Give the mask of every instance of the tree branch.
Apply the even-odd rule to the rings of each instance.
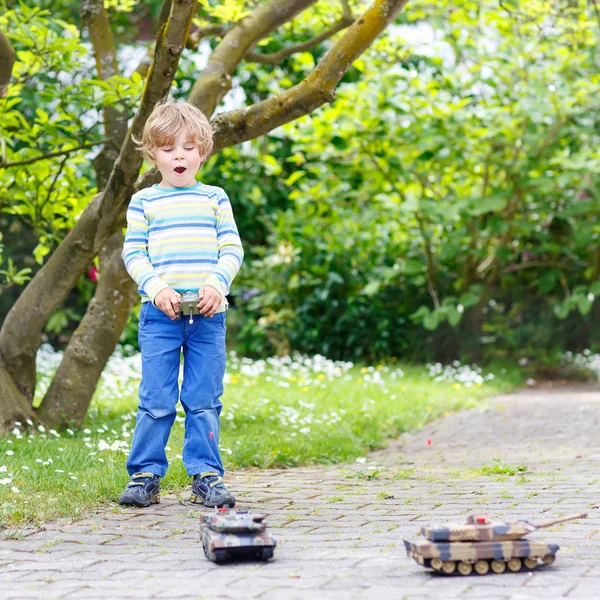
[[[213,155],[227,147],[261,136],[278,127],[310,113],[321,105],[334,99],[335,95],[335,88],[349,67],[389,24],[406,4],[409,0],[377,0],[348,30],[321,59],[311,74],[297,85],[266,100],[245,108],[217,115],[212,121],[214,136]],[[145,172],[136,182],[134,190],[137,191],[160,181],[160,174],[155,167]]]
[[[355,19],[346,0],[343,3],[343,15],[338,21],[320,35],[308,41],[283,49],[271,54],[266,54],[254,52],[247,53],[245,57],[246,61],[276,66],[293,54],[310,50],[331,37],[340,31],[348,27],[353,23]]]
[[[31,164],[36,162],[70,154],[79,150],[91,148],[100,144],[111,143],[113,139],[106,138],[93,142],[89,142],[74,148],[40,155],[35,157],[18,161],[8,162],[0,162],[0,169],[2,169]]]
[[[228,30],[217,47],[213,51],[204,70],[194,84],[187,101],[196,106],[210,117],[225,95],[231,88],[232,77],[243,58],[258,41],[308,7],[316,2],[316,0],[271,0],[265,4],[261,5],[250,14]]]
[[[97,74],[99,79],[105,81],[116,75],[120,74],[116,50],[108,16],[104,4],[104,0],[83,0],[80,7],[81,21],[82,27],[87,27],[95,58]],[[105,137],[113,140],[113,144],[106,144],[94,162],[98,179],[97,183],[98,189],[103,189],[127,131],[127,108],[122,105],[119,110],[116,106],[106,104],[103,111]]]
[[[222,24],[211,24],[197,29],[191,32],[186,41],[186,49],[196,51],[202,40],[209,37],[214,37],[223,36],[227,30],[229,26]],[[135,71],[143,77],[147,75],[148,71],[153,59],[155,45],[154,41],[148,48],[146,55],[142,58]]]
[[[519,270],[531,268],[557,268],[559,269],[566,268],[568,265],[564,263],[553,261],[547,261],[540,260],[536,261],[531,261],[523,263],[512,264],[507,266],[502,269],[502,273],[508,273],[513,272]]]
[[[439,297],[436,289],[435,262],[430,242],[429,236],[427,232],[422,214],[418,210],[414,212],[423,240],[423,246],[427,261],[426,276],[428,290],[432,299],[435,309],[439,309],[440,307]]]
[[[191,32],[186,44],[186,48],[192,50],[197,50],[201,41],[206,38],[211,37],[219,37],[225,35],[230,25],[222,24],[211,24],[198,28]]]
[[[598,8],[596,0],[591,0],[591,4],[593,5],[594,12],[599,26],[600,24],[600,12]]]
[[[213,121],[215,136],[213,153],[219,152],[223,148],[258,137],[284,124],[310,113],[323,104],[332,101],[335,97],[335,88],[349,67],[387,26],[406,4],[409,0],[377,0],[347,30],[344,34],[321,59],[311,74],[298,84],[268,99],[248,107],[218,115]]]
[[[119,338],[137,295],[137,285],[129,276],[122,261],[123,233],[119,229],[108,241],[99,255],[101,277],[93,298],[87,305],[85,314],[70,339],[60,364],[36,414],[41,421],[52,427],[59,427],[74,423],[80,425],[85,415],[102,371]],[[116,60],[109,62],[116,54],[104,6],[103,0],[85,0],[85,11],[94,8],[94,15],[88,16],[88,24],[96,58],[99,79],[105,79],[119,73]],[[108,146],[94,159],[99,190],[104,187],[127,131],[126,109],[120,112],[113,106],[105,105],[105,131],[110,129],[115,141],[116,150]],[[93,35],[91,30],[95,22],[98,30]]]
[[[51,199],[51,195],[69,157],[66,154],[63,158],[55,174],[47,191],[45,200],[38,205],[37,211],[41,217],[42,214],[45,207],[50,200]]]
[[[6,97],[8,90],[8,85],[12,74],[12,70],[16,56],[15,52],[10,42],[1,29],[0,32],[0,98]]]

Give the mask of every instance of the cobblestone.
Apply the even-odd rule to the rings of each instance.
[[[266,514],[279,543],[273,560],[268,563],[235,563],[219,566],[205,560],[197,532],[203,509],[180,501],[174,496],[163,497],[160,505],[141,510],[117,508],[71,525],[51,523],[39,534],[27,529],[25,539],[0,540],[0,596],[6,600],[26,598],[148,598],[303,599],[433,599],[448,598],[494,600],[598,599],[600,586],[600,516],[598,508],[600,489],[598,432],[600,423],[600,392],[549,390],[525,392],[492,400],[485,407],[448,416],[391,443],[387,449],[368,455],[366,463],[324,467],[239,471],[228,475],[228,481],[238,497],[240,507],[256,509]],[[484,512],[494,519],[527,518],[539,521],[588,510],[589,518],[535,533],[537,539],[555,541],[562,546],[555,564],[531,573],[460,577],[444,577],[422,569],[404,553],[402,537],[415,537],[424,523],[463,519],[469,513]],[[527,467],[517,475],[483,475],[482,467],[497,464]]]

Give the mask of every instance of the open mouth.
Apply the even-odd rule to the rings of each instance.
[[[174,170],[176,173],[181,174],[185,172],[186,170],[186,168],[182,166],[178,166],[180,167],[176,167]]]

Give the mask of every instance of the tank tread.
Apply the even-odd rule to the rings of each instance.
[[[216,549],[212,551],[208,550],[206,546],[203,546],[205,556],[213,562],[218,563],[223,563],[228,559],[229,555],[227,549]]]
[[[206,544],[203,544],[204,555],[213,562],[222,563],[231,560],[238,560],[253,559],[267,561],[274,557],[274,546],[241,547],[217,548],[211,551]]]
[[[445,561],[440,558],[424,559],[412,551],[411,556],[417,563],[441,573],[448,575],[455,574],[459,574],[465,576],[474,573],[480,575],[484,575],[490,573],[500,574],[506,572],[516,572],[524,570],[532,570],[540,566],[540,560],[543,565],[548,565],[553,563],[555,559],[555,555],[548,555],[539,559],[536,557],[527,557],[523,559],[514,557],[506,561],[500,560],[456,561],[449,560]]]

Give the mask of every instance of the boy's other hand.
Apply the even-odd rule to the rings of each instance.
[[[182,298],[181,294],[180,294],[171,288],[166,288],[160,292],[155,296],[154,303],[157,307],[166,314],[173,320],[174,320],[179,312],[180,306],[180,302]]]
[[[207,317],[212,317],[221,304],[222,300],[221,294],[212,286],[207,285],[202,287],[199,293],[200,297],[200,301],[197,307],[200,311],[201,314]]]

